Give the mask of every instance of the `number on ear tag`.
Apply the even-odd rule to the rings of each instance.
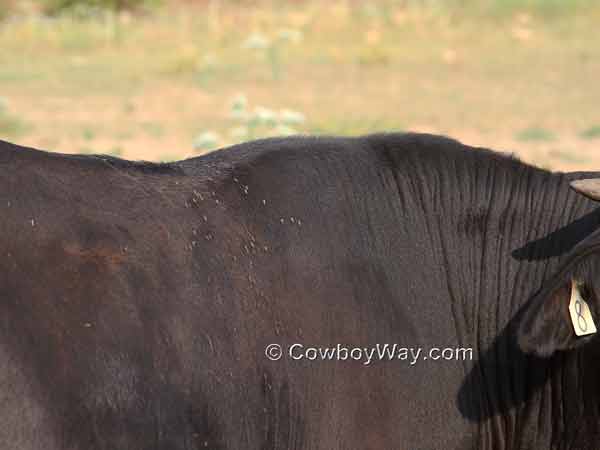
[[[569,311],[576,336],[583,336],[593,334],[597,332],[597,330],[591,314],[590,308],[581,295],[579,284],[574,280],[572,280],[572,284],[571,297],[569,307]]]

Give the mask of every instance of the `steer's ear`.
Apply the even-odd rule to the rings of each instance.
[[[585,179],[575,180],[570,183],[571,188],[593,200],[600,201],[600,179],[596,178],[591,178],[589,179]]]
[[[596,326],[600,327],[600,249],[596,250],[594,245],[581,247],[569,257],[569,261],[553,278],[549,279],[542,289],[525,307],[519,320],[517,335],[518,344],[523,351],[545,357],[552,355],[555,351],[572,349],[587,343],[596,337]]]

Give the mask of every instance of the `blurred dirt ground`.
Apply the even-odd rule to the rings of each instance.
[[[0,21],[0,138],[25,145],[69,153],[106,153],[127,158],[165,161],[198,155],[214,148],[263,136],[294,133],[354,135],[382,131],[412,130],[446,134],[467,143],[514,153],[529,162],[555,170],[600,169],[600,17],[600,4],[554,12],[524,8],[496,13],[424,6],[390,0],[378,2],[316,1],[248,4],[215,0],[198,4],[163,8],[149,15],[101,14],[82,18],[66,15],[49,19],[31,13]]]

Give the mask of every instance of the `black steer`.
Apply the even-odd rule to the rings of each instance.
[[[252,142],[191,159],[167,164],[136,163],[103,156],[66,156],[0,143],[0,449],[17,450],[335,450],[600,449],[600,349],[592,321],[600,322],[600,217],[598,187],[593,174],[551,173],[487,150],[475,149],[446,138],[417,134],[392,134],[353,138],[284,138]],[[387,344],[422,352],[419,358],[369,352]],[[463,349],[443,359],[431,349]]]

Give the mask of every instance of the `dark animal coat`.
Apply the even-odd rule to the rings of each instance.
[[[470,148],[450,139],[420,134],[394,134],[352,138],[286,138],[252,142],[188,160],[166,164],[135,163],[102,156],[74,156],[46,153],[0,141],[0,449],[29,450],[335,450],[600,449],[600,344],[595,336],[575,338],[567,310],[572,277],[580,280],[594,318],[600,313],[600,210],[594,202],[568,188],[571,180],[594,175],[551,173],[488,150]],[[392,342],[407,347],[473,348],[473,361],[374,361],[370,366],[353,361],[268,360],[264,349],[271,344],[316,346],[370,346]]]

